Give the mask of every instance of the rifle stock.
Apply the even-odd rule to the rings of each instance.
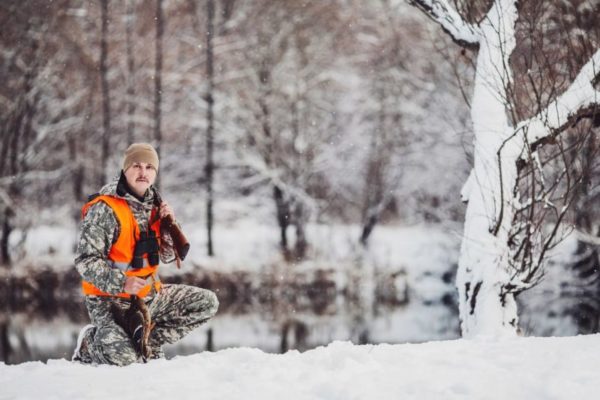
[[[173,241],[174,245],[177,255],[180,260],[184,260],[188,253],[190,246],[189,242],[184,234],[177,224],[173,222],[173,217],[169,216],[168,217],[161,219],[161,230],[166,229],[169,233]]]
[[[190,246],[190,244],[186,237],[178,225],[171,216],[161,219],[161,230],[165,229],[170,235],[173,240],[174,247],[178,260],[178,267],[179,265],[179,260],[184,260],[188,253]],[[156,188],[153,188],[155,196],[154,197],[155,206],[159,207],[162,202],[162,198]]]

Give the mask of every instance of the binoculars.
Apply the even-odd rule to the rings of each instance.
[[[134,257],[131,265],[133,269],[139,269],[144,267],[144,255],[147,254],[149,266],[154,266],[159,264],[159,247],[155,232],[151,230],[148,232],[144,231],[140,232],[140,236],[135,246],[134,253]]]

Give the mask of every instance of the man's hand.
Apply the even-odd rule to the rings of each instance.
[[[168,203],[163,201],[160,206],[159,212],[160,218],[166,218],[167,216],[171,216],[171,217],[174,222],[175,218],[174,212]]]
[[[146,280],[133,276],[127,276],[126,279],[124,287],[124,292],[129,294],[133,294],[136,295],[145,285],[146,287]]]

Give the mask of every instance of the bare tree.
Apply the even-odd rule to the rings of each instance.
[[[581,119],[594,116],[599,94],[595,87],[599,78],[600,51],[596,51],[580,70],[571,84],[560,93],[555,92],[550,95],[546,108],[541,102],[539,110],[529,118],[519,118],[513,100],[514,70],[510,59],[516,47],[516,27],[519,16],[518,2],[514,0],[497,0],[492,2],[491,7],[477,22],[468,22],[447,0],[409,0],[442,27],[459,46],[477,51],[475,79],[471,105],[471,115],[474,133],[474,166],[462,192],[463,200],[468,201],[457,281],[459,294],[461,325],[464,337],[482,334],[515,333],[519,324],[515,295],[536,283],[542,270],[544,258],[560,232],[561,222],[571,202],[567,199],[561,206],[553,205],[551,196],[556,186],[551,182],[541,188],[532,184],[527,197],[521,191],[520,181],[527,175],[523,170],[539,168],[536,163],[540,149],[546,144],[560,142],[560,135]],[[530,206],[532,200],[540,198],[554,212],[555,222],[549,232],[545,231],[546,226]],[[520,210],[528,209],[529,215],[526,221],[519,218]],[[571,188],[577,183],[571,180]]]
[[[21,29],[16,31],[25,37],[24,43],[16,48],[14,57],[9,57],[5,66],[6,70],[15,69],[20,70],[22,78],[12,82],[8,81],[2,85],[2,95],[14,99],[0,114],[1,127],[0,152],[0,207],[0,264],[10,266],[12,259],[9,251],[8,242],[11,233],[14,228],[14,221],[17,211],[17,202],[22,194],[21,186],[22,182],[21,176],[29,170],[27,158],[34,136],[33,122],[38,110],[39,96],[39,90],[36,83],[40,71],[43,67],[40,48],[40,38],[44,27],[36,16],[28,16],[16,9],[12,9],[12,14]]]
[[[73,144],[74,133],[81,127],[83,117],[74,117],[68,113],[81,105],[83,91],[75,89],[67,91],[64,84],[79,79],[78,73],[66,74],[61,70],[72,61],[58,43],[63,44],[64,31],[59,28],[66,18],[58,9],[67,5],[67,1],[56,2],[56,8],[43,9],[38,2],[32,1],[24,4],[6,3],[0,7],[0,19],[7,16],[13,23],[4,26],[0,48],[0,65],[6,78],[0,86],[0,96],[5,106],[0,113],[0,158],[0,223],[3,232],[0,242],[0,256],[6,264],[13,258],[9,252],[8,239],[12,230],[18,228],[21,232],[22,241],[26,236],[28,227],[37,214],[31,212],[31,207],[40,203],[50,206],[54,197],[49,187],[54,188],[72,174],[77,158]],[[97,64],[93,63],[94,77],[97,76]],[[61,101],[53,101],[55,97]]]
[[[358,32],[368,30],[377,36],[378,44],[369,46],[367,62],[360,66],[362,70],[369,71],[366,75],[368,100],[364,104],[365,122],[369,130],[369,148],[363,175],[364,183],[361,208],[362,229],[359,242],[366,247],[371,234],[381,218],[384,211],[394,203],[394,194],[399,185],[402,173],[402,167],[398,161],[403,156],[407,146],[402,119],[402,101],[418,103],[414,98],[410,99],[406,98],[407,88],[412,86],[410,76],[414,76],[409,70],[408,64],[405,60],[408,50],[403,46],[404,36],[397,28],[393,18],[391,4],[385,0],[380,2],[380,7],[371,6],[373,14],[369,16],[371,20],[369,26],[358,26]]]
[[[336,13],[337,5],[314,2],[299,4],[292,2],[271,2],[259,0],[254,2],[245,13],[243,23],[236,25],[236,33],[245,40],[246,45],[256,50],[250,53],[236,55],[229,64],[245,72],[232,86],[244,109],[249,110],[250,115],[243,115],[245,136],[240,138],[241,164],[245,165],[255,185],[257,181],[268,186],[270,195],[274,201],[276,218],[279,230],[281,252],[287,260],[298,260],[304,257],[308,248],[305,227],[316,208],[316,198],[324,185],[321,179],[326,173],[319,170],[319,153],[335,134],[335,129],[332,125],[335,119],[336,83],[328,72],[332,57],[327,57],[332,41],[341,35],[341,30],[337,29],[340,19]]]

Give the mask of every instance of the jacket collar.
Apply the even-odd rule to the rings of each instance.
[[[144,198],[142,199],[134,194],[130,189],[128,185],[123,171],[119,171],[121,172],[108,184],[103,187],[99,193],[102,195],[108,195],[119,198],[122,198],[132,203],[137,203],[146,206],[153,206],[154,194],[151,186],[145,194]]]

